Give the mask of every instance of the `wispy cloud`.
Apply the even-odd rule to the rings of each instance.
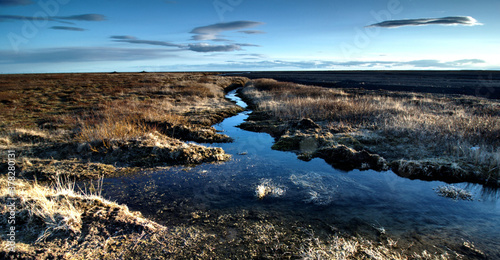
[[[468,26],[483,25],[472,17],[468,16],[452,16],[454,17],[432,18],[411,19],[397,20],[390,20],[377,23],[367,26],[368,27],[382,27],[393,28],[405,26],[411,26],[434,25],[461,25]]]
[[[32,16],[10,15],[0,15],[0,22],[2,22],[12,20],[18,20],[39,21],[53,21],[64,22],[59,20],[66,20],[89,21],[102,21],[106,20],[106,16],[99,14],[83,14],[81,15],[65,16],[43,17]]]
[[[139,39],[136,37],[128,35],[121,35],[119,36],[113,36],[109,37],[114,40],[112,41],[134,44],[142,44],[158,46],[171,47],[176,47],[182,50],[188,50],[196,52],[226,52],[237,51],[242,50],[242,47],[258,47],[258,45],[241,43],[232,44],[224,45],[215,45],[206,43],[186,44],[179,44],[163,41],[145,40]]]
[[[32,17],[28,16],[12,15],[0,15],[0,22],[3,22],[11,20],[19,20],[38,21],[46,21],[44,20],[52,21],[56,21],[56,20],[52,18],[42,17]]]
[[[427,60],[399,61],[346,61],[348,62],[334,61],[314,60],[308,61],[267,60],[253,61],[227,61],[226,63],[208,64],[200,65],[200,68],[211,68],[214,70],[243,70],[251,68],[253,70],[280,69],[335,69],[368,68],[383,68],[388,69],[412,67],[422,69],[452,69],[473,68],[478,65],[484,64],[485,61],[478,59],[467,59],[451,61]],[[195,65],[190,68],[185,69],[197,69]]]
[[[262,22],[248,21],[232,21],[234,22],[219,23],[206,26],[197,27],[193,29],[190,33],[194,34],[192,37],[193,40],[201,41],[206,40],[214,40],[219,38],[219,34],[225,31],[241,30],[242,29],[258,26],[263,24]]]
[[[189,44],[188,47],[189,50],[197,52],[228,52],[242,50],[241,45],[236,44],[226,45],[213,45],[205,43],[199,43],[195,44]]]
[[[486,62],[485,61],[480,59],[463,59],[459,60],[444,62],[436,60],[418,60],[406,62],[403,64],[408,65],[409,65],[420,68],[425,67],[447,68],[458,68],[466,66],[482,64]]]
[[[77,15],[61,17],[55,17],[55,18],[64,20],[68,20],[87,21],[102,21],[106,20],[106,17],[104,15],[98,14],[83,14],[81,15]]]
[[[33,1],[29,0],[0,0],[0,6],[11,6],[28,5],[33,4]]]
[[[143,40],[141,40],[133,36],[111,36],[110,38],[114,39],[115,42],[122,42],[134,44],[142,44],[159,46],[172,47],[186,47],[183,45],[177,44],[169,42],[163,41]]]
[[[240,32],[238,33],[251,34],[265,34],[266,32],[258,30],[242,30],[237,32]]]
[[[52,29],[57,30],[61,30],[78,31],[85,31],[85,29],[76,27],[59,26],[53,26],[49,28]]]
[[[16,53],[12,51],[0,51],[1,61],[0,59],[0,64],[8,64],[51,63],[74,62],[89,62],[112,61],[126,61],[149,60],[173,57],[177,57],[169,50],[163,49],[158,49],[124,48],[90,47],[69,47],[67,48],[56,48],[38,49]]]

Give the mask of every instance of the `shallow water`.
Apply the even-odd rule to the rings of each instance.
[[[344,172],[335,169],[320,159],[314,159],[308,162],[298,160],[293,153],[272,150],[273,138],[267,134],[246,131],[235,127],[245,120],[250,112],[246,111],[215,125],[216,129],[234,138],[234,143],[213,145],[222,148],[233,157],[230,161],[219,164],[205,164],[194,167],[172,167],[162,171],[141,173],[136,175],[105,179],[103,187],[103,197],[128,205],[130,209],[140,211],[145,215],[165,224],[176,224],[188,220],[161,213],[173,208],[191,212],[209,210],[225,211],[244,210],[266,213],[308,225],[314,223],[318,229],[324,228],[326,233],[335,230],[370,236],[377,232],[386,234],[396,239],[410,239],[416,235],[438,240],[470,241],[491,256],[500,256],[500,205],[498,192],[484,190],[479,186],[465,183],[453,185],[470,191],[474,197],[474,201],[458,201],[438,196],[434,189],[447,184],[440,182],[430,182],[401,178],[392,172],[358,171]],[[227,96],[242,106],[246,105],[232,92]],[[258,199],[259,185],[261,194],[264,199]]]

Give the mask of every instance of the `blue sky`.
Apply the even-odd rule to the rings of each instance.
[[[473,1],[469,0],[438,1],[434,0],[365,0],[355,1],[319,0],[315,1],[297,0],[209,0],[205,1],[183,0],[146,0],[142,1],[122,0],[0,0],[0,73],[147,71],[219,71],[242,70],[350,70],[385,69],[500,69],[500,0]]]

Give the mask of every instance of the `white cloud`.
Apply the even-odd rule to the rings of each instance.
[[[190,33],[194,34],[192,37],[193,40],[200,41],[214,40],[218,39],[221,32],[238,30],[253,27],[264,24],[262,22],[248,21],[232,21],[234,22],[219,23],[206,26],[197,27],[193,29]]]
[[[468,16],[453,16],[455,17],[431,18],[412,19],[396,20],[390,20],[381,22],[367,26],[368,27],[383,27],[392,28],[406,26],[411,26],[434,25],[463,25],[468,26],[483,25],[472,17]]]

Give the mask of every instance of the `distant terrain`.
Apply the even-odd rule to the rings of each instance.
[[[448,94],[458,94],[469,95],[494,99],[500,99],[500,71],[268,71],[264,72],[249,72],[233,73],[231,74],[244,76],[251,79],[266,78],[271,78],[282,81],[333,88],[362,88],[368,90],[408,91],[425,93]]]

